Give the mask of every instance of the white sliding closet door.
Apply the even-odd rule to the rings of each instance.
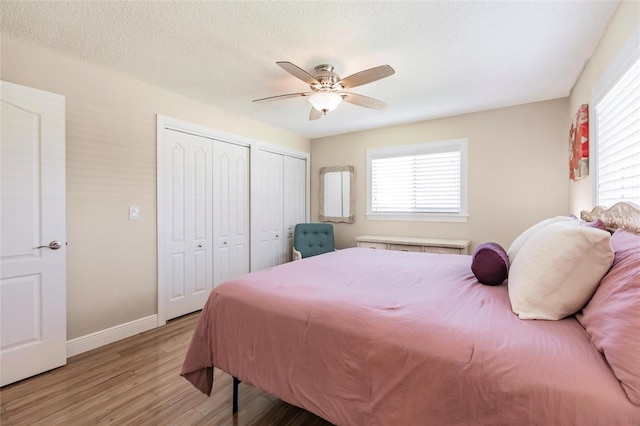
[[[165,135],[166,174],[165,179],[165,244],[166,252],[164,258],[158,261],[164,262],[164,275],[166,302],[166,318],[170,319],[202,308],[213,285],[212,184],[212,160],[213,148],[211,139],[167,129]]]
[[[163,209],[158,236],[162,248],[159,252],[159,284],[162,288],[163,297],[158,300],[164,309],[163,320],[169,319],[202,309],[212,288],[220,283],[249,272],[249,147],[181,131],[163,128],[163,161],[159,171],[158,184],[163,195],[159,203],[159,209]]]
[[[257,200],[257,206],[252,206],[253,213],[256,217],[258,226],[258,246],[255,251],[259,254],[254,259],[252,270],[260,270],[280,264],[285,262],[284,242],[283,201],[284,159],[283,155],[265,151],[260,151],[257,165],[258,175],[256,181],[258,195]]]
[[[201,309],[214,286],[251,271],[272,267],[291,260],[291,244],[295,225],[309,220],[308,154],[267,145],[175,119],[158,115],[158,324],[163,325],[167,320]]]
[[[252,267],[253,271],[275,266],[292,260],[292,248],[293,232],[295,225],[308,220],[307,185],[307,166],[306,159],[265,151],[259,149],[256,169],[257,177],[254,181],[257,196],[253,200],[253,210],[255,231],[257,235],[254,240],[254,246],[252,258]]]
[[[284,227],[287,233],[286,248],[286,261],[291,261],[293,258],[293,237],[294,229],[296,224],[306,222],[307,213],[306,204],[306,194],[307,190],[306,179],[306,160],[287,156],[284,156],[284,210],[283,214],[284,218]]]
[[[213,198],[214,282],[214,286],[220,283],[249,272],[249,148],[225,142],[213,141]]]

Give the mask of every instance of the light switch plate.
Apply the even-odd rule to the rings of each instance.
[[[138,220],[139,218],[139,206],[135,205],[131,205],[130,207],[129,205],[129,220]]]

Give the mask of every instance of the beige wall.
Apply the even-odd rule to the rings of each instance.
[[[352,224],[335,224],[336,245],[340,248],[354,246],[356,236],[370,234],[471,239],[473,248],[482,242],[495,241],[507,247],[518,234],[535,222],[551,216],[567,214],[568,204],[567,171],[568,151],[566,142],[568,98],[554,100],[360,132],[311,140],[311,221],[319,221],[319,182],[317,178],[321,166],[354,165],[357,173],[356,223]],[[448,223],[366,220],[366,149],[444,140],[468,137],[469,172],[468,223]]]
[[[3,37],[1,44],[1,79],[64,95],[66,99],[67,217],[68,339],[74,338],[157,313],[156,262],[156,113],[162,114],[241,136],[281,145],[309,153],[309,140],[168,92],[132,78],[73,60],[45,49],[31,47]],[[140,221],[128,221],[128,207],[131,203],[140,206]]]
[[[570,95],[569,116],[567,123],[573,120],[580,104],[588,104],[592,108],[592,101],[591,97],[593,88],[621,49],[629,39],[633,32],[640,28],[640,2],[636,1],[623,1],[614,14],[594,53],[583,71]],[[590,143],[590,175],[578,181],[569,183],[569,209],[575,214],[582,210],[590,209],[595,205],[593,175],[595,144]],[[593,118],[593,111],[589,113]],[[590,139],[593,141],[593,134]]]

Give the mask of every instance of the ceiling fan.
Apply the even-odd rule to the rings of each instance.
[[[309,85],[310,91],[268,97],[254,100],[253,102],[258,102],[297,97],[308,97],[312,107],[308,120],[316,120],[334,109],[343,101],[359,106],[381,110],[388,105],[380,100],[357,94],[343,91],[348,89],[376,81],[394,74],[394,69],[388,65],[382,65],[359,72],[342,79],[334,71],[334,66],[327,64],[322,64],[315,67],[313,75],[290,62],[282,61],[275,63],[291,74]]]

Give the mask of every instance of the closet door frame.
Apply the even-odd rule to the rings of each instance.
[[[308,223],[310,216],[310,154],[280,146],[224,132],[171,117],[157,114],[157,187],[156,208],[157,234],[157,326],[166,325],[167,317],[165,299],[167,293],[165,276],[166,270],[163,260],[166,251],[165,242],[166,219],[164,215],[164,207],[166,200],[166,178],[167,174],[165,152],[165,130],[173,130],[204,137],[249,148],[249,188],[250,194],[249,219],[250,233],[249,267],[252,271],[254,255],[255,221],[252,206],[257,196],[256,191],[256,170],[257,164],[255,160],[260,150],[306,160],[306,219]]]

